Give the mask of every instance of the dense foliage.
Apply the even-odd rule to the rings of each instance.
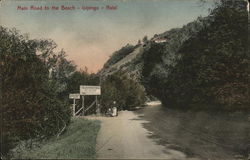
[[[70,121],[72,111],[70,106],[71,100],[68,99],[69,93],[79,93],[79,89],[80,85],[100,85],[99,75],[95,74],[89,74],[87,69],[78,71],[73,63],[67,59],[67,54],[62,50],[56,53],[57,44],[51,40],[43,40],[29,39],[27,35],[22,35],[15,29],[10,30],[2,27],[0,29],[0,60],[1,90],[1,103],[0,107],[1,113],[1,154],[6,155],[15,145],[24,140],[40,140],[57,134],[60,135]],[[144,93],[138,84],[122,74],[116,74],[109,77],[103,82],[102,87],[103,94],[101,102],[103,106],[101,110],[105,110],[105,107],[110,107],[110,105],[115,99],[121,109],[130,109],[136,106],[141,106],[144,102]],[[133,47],[128,45],[118,52],[123,56],[131,52]],[[85,105],[92,103],[95,97],[93,96],[85,96]],[[96,108],[94,107],[85,113],[92,114],[96,112]],[[77,109],[81,107],[81,100],[77,100]]]
[[[85,70],[75,71],[72,75],[68,81],[68,84],[67,93],[79,93],[80,87],[80,85],[95,85],[93,86],[99,85],[99,76],[96,74],[91,73],[93,74],[88,73],[88,71],[86,67]],[[86,106],[88,106],[95,100],[95,96],[85,96],[84,98],[84,102]],[[80,109],[82,106],[82,100],[80,99],[81,100],[76,100],[76,110]],[[84,114],[92,114],[96,112],[96,108],[95,106],[91,108]],[[71,104],[73,103],[73,99],[69,100]],[[99,100],[99,97],[98,98]]]
[[[2,27],[0,27],[0,60],[1,90],[1,102],[0,106],[1,114],[1,154],[5,155],[18,141],[37,138],[39,139],[51,136],[61,132],[70,121],[71,114],[71,110],[66,100],[62,98],[67,87],[67,80],[75,69],[75,66],[69,61],[65,60],[65,54],[63,51],[56,53],[53,51],[57,44],[50,40],[30,40],[27,36],[19,34],[15,29],[10,30]]]
[[[210,21],[209,25],[203,26],[197,35],[193,35],[177,48],[174,57],[170,48],[164,47],[153,44],[149,50],[144,54],[145,62],[143,73],[145,80],[145,84],[148,91],[160,99],[166,106],[171,107],[189,108],[191,107],[202,108],[207,107],[211,108],[232,110],[243,109],[249,109],[250,104],[249,100],[250,60],[250,55],[247,50],[248,41],[247,38],[248,29],[247,24],[247,14],[244,2],[236,1],[235,3],[228,1],[223,1],[213,9],[209,16]],[[165,57],[172,57],[171,64],[166,61]],[[151,65],[148,68],[147,64]]]
[[[145,99],[145,93],[143,88],[135,81],[130,78],[124,73],[120,72],[116,72],[115,74],[109,75],[103,80],[102,85],[101,106],[101,110],[102,112],[106,112],[108,108],[110,108],[114,106],[112,101],[116,101],[116,108],[117,106],[119,110],[131,110],[137,107],[144,105]]]

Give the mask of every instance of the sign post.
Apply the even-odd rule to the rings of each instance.
[[[76,99],[80,99],[80,94],[76,93],[77,94],[69,94],[69,99],[73,99],[73,116],[75,116],[76,100]]]
[[[99,114],[100,112],[100,108],[99,108],[97,96],[100,95],[101,95],[101,87],[99,86],[92,86],[84,85],[80,85],[80,95],[82,96],[82,100],[83,116],[85,113],[84,98],[84,96],[91,95],[95,95],[96,97],[95,96],[95,101],[88,107],[85,109],[87,110],[91,108],[95,103],[96,107],[96,113]]]
[[[83,117],[85,113],[84,102],[84,95],[82,95],[82,103],[83,113],[82,111]]]
[[[99,86],[94,86],[80,85],[80,95],[101,95],[101,87]]]
[[[97,94],[95,98],[97,99],[95,99],[96,103],[96,113],[99,117],[100,113],[100,105],[98,103],[98,99]]]

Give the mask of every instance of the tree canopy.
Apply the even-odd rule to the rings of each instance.
[[[227,0],[220,3],[212,10],[209,16],[205,18],[207,23],[202,27],[200,31],[187,39],[173,52],[170,47],[165,47],[161,45],[152,44],[152,50],[147,51],[144,56],[145,60],[144,65],[143,76],[145,77],[147,90],[161,100],[167,107],[192,108],[208,108],[232,110],[245,109],[249,109],[249,101],[250,59],[250,55],[247,47],[249,43],[247,39],[248,32],[246,4],[242,1],[231,1]],[[164,68],[158,70],[154,69],[158,64]],[[170,63],[163,57],[168,57],[172,63]],[[189,27],[196,27],[192,25]]]

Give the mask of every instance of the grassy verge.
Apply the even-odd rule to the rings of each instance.
[[[44,158],[48,159],[55,158],[65,159],[80,158],[95,158],[96,151],[95,153],[96,140],[97,134],[100,128],[100,121],[89,120],[77,118],[74,118],[64,134],[63,134],[58,138],[52,138],[40,143],[39,146],[29,149],[25,147],[18,147],[14,152],[14,158],[21,159],[19,158],[26,159],[40,159]]]

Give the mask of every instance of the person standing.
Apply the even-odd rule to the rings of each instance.
[[[116,101],[113,101],[112,115],[114,118],[114,116],[118,116],[118,111],[116,105]]]

